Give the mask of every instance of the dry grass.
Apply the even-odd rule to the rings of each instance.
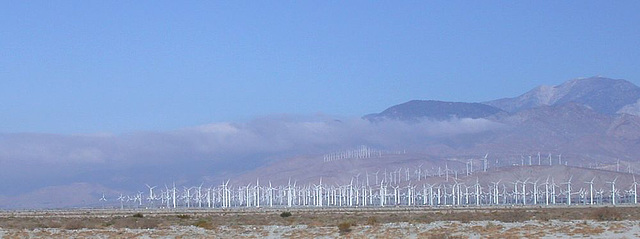
[[[438,221],[454,221],[464,223],[479,221],[521,222],[530,220],[545,221],[553,220],[570,221],[596,220],[603,221],[640,220],[640,207],[608,207],[590,208],[586,207],[566,208],[541,208],[529,207],[527,208],[447,209],[419,208],[393,209],[291,209],[292,215],[285,218],[281,217],[281,212],[273,210],[236,211],[214,210],[189,212],[166,212],[144,211],[144,217],[134,217],[132,212],[111,211],[103,214],[97,213],[77,213],[70,215],[52,213],[35,216],[25,216],[18,213],[0,213],[0,228],[9,229],[25,229],[48,228],[74,229],[127,228],[135,229],[144,228],[167,228],[171,226],[188,226],[193,225],[207,229],[222,226],[237,226],[252,225],[261,226],[274,225],[281,226],[304,225],[316,228],[335,227],[337,222],[349,222],[353,225],[365,225],[374,226],[379,224],[404,222],[414,224],[427,224]]]
[[[377,217],[373,216],[369,217],[368,216],[366,224],[370,226],[375,226],[379,223]]]
[[[204,219],[201,219],[199,220],[193,224],[194,226],[202,228],[209,230],[215,229],[212,223],[208,220]]]
[[[601,208],[599,208],[593,211],[592,215],[593,219],[601,221],[617,221],[622,220],[622,212],[621,212],[615,208],[605,207]]]
[[[346,221],[339,223],[337,226],[340,234],[343,235],[347,234],[352,231],[351,227],[356,225],[355,222],[351,221]]]

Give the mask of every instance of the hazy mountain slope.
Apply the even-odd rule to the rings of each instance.
[[[612,79],[600,77],[593,77],[591,78],[571,80],[557,86],[540,86],[520,96],[513,98],[507,98],[490,101],[484,103],[501,109],[510,112],[516,112],[537,107],[548,105],[557,105],[572,102],[584,104],[594,109],[595,111],[606,114],[614,114],[621,110],[625,106],[636,103],[640,98],[640,88],[629,82],[624,80]]]
[[[380,113],[364,116],[364,118],[373,121],[384,119],[400,120],[407,121],[413,121],[422,119],[441,120],[446,120],[452,118],[484,118],[504,111],[494,107],[478,103],[447,102],[430,100],[413,100],[408,102],[393,106]]]
[[[617,106],[608,107],[607,103],[624,102],[620,99],[628,99],[636,87],[630,87],[628,82],[607,79],[594,78],[587,80],[578,80],[570,81],[556,88],[554,94],[547,98],[537,98],[542,104],[509,114],[490,108],[481,107],[476,104],[465,104],[428,101],[413,101],[391,107],[380,114],[368,115],[368,119],[380,119],[408,121],[433,120],[446,121],[452,114],[456,117],[483,117],[506,127],[494,130],[432,138],[427,137],[404,147],[412,150],[410,154],[366,160],[358,159],[347,159],[337,162],[323,162],[317,157],[299,158],[277,162],[267,167],[256,170],[246,175],[268,175],[281,180],[291,177],[303,181],[324,178],[328,181],[347,180],[358,173],[383,169],[392,170],[405,167],[414,167],[422,164],[427,168],[442,167],[447,166],[464,170],[464,162],[471,158],[477,159],[488,153],[495,159],[500,159],[502,167],[521,163],[521,158],[539,154],[546,160],[551,153],[555,164],[559,153],[563,155],[563,161],[575,166],[600,165],[611,164],[619,159],[635,168],[640,151],[640,117],[626,114],[615,114],[614,110]],[[620,96],[609,96],[597,95],[606,93]]]

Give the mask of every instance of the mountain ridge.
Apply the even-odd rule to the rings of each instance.
[[[502,128],[440,137],[423,137],[411,142],[416,145],[404,145],[412,151],[405,155],[391,155],[383,156],[379,159],[347,159],[337,162],[323,162],[320,156],[307,155],[301,158],[294,157],[275,164],[246,174],[248,178],[265,174],[274,176],[276,180],[283,181],[292,176],[301,181],[316,180],[320,177],[337,180],[349,180],[343,175],[355,175],[364,171],[375,171],[421,165],[434,168],[446,166],[463,170],[468,159],[478,159],[489,153],[491,158],[501,162],[504,166],[520,164],[522,156],[538,153],[545,155],[562,155],[563,162],[569,165],[595,165],[593,170],[610,169],[610,165],[620,159],[629,169],[640,168],[640,163],[637,157],[640,153],[640,116],[619,112],[622,108],[634,106],[640,97],[640,88],[627,81],[596,77],[570,80],[557,86],[539,86],[517,97],[500,99],[483,103],[448,102],[429,100],[414,100],[392,106],[379,113],[362,117],[373,124],[390,121],[400,121],[412,126],[416,132],[432,123],[443,122],[459,122],[465,118],[493,122],[504,125]],[[273,173],[275,169],[291,172],[306,172],[293,174],[281,173]],[[308,169],[309,164],[314,164],[313,170]]]
[[[512,113],[527,109],[533,108],[546,105],[557,105],[571,102],[580,103],[588,106],[601,113],[610,114],[616,114],[626,106],[636,103],[640,100],[640,88],[632,83],[625,80],[600,77],[592,77],[588,78],[576,79],[567,81],[557,86],[539,86],[519,96],[511,98],[505,98],[484,102],[483,103]]]
[[[447,120],[453,118],[470,118],[474,119],[487,117],[504,112],[503,110],[492,106],[480,103],[452,102],[429,100],[413,100],[390,107],[380,113],[366,115],[362,118],[372,121],[379,121],[385,119],[412,121],[423,119],[440,120]]]

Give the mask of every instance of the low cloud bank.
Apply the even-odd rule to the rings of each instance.
[[[283,115],[259,118],[243,123],[216,123],[164,132],[140,132],[118,135],[63,135],[41,134],[0,134],[0,180],[17,183],[1,186],[2,194],[14,194],[52,185],[79,182],[97,183],[113,187],[126,187],[134,183],[141,184],[155,180],[201,180],[205,178],[215,178],[215,174],[222,174],[256,167],[270,160],[298,155],[316,155],[361,145],[366,145],[389,150],[416,145],[432,140],[485,132],[502,128],[501,124],[483,119],[453,119],[446,121],[425,121],[410,123],[389,120],[374,123],[361,119],[338,119],[322,116],[308,117]]]

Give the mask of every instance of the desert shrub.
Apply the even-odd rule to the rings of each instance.
[[[543,211],[541,212],[540,212],[536,214],[535,215],[535,219],[539,220],[540,221],[547,221],[551,220],[551,215],[547,212]]]
[[[71,230],[76,230],[81,229],[86,227],[83,220],[79,219],[69,219],[71,220],[67,220],[63,227],[64,229]]]
[[[291,212],[283,212],[279,215],[284,218],[292,216]]]
[[[154,218],[148,218],[128,217],[124,217],[122,218],[114,218],[110,223],[113,228],[119,228],[142,229],[151,229],[158,228],[162,219]]]
[[[467,238],[467,237],[460,235],[451,235],[447,233],[436,233],[436,234],[427,236],[427,239],[462,239]]]
[[[432,235],[430,235],[426,238],[429,239],[460,239],[467,238],[467,237],[459,235],[451,235],[447,233],[436,233]]]
[[[132,217],[141,218],[145,217],[144,216],[143,214],[138,212],[138,213],[133,214]]]
[[[601,221],[618,221],[622,219],[622,215],[614,208],[605,207],[594,210],[593,215],[592,214],[593,219]]]
[[[45,228],[62,228],[63,226],[63,225],[60,221],[56,220],[51,220],[53,221],[46,222],[46,224],[42,227]]]
[[[462,223],[469,223],[471,220],[473,215],[470,213],[459,213],[461,214],[457,215],[457,220]]]
[[[110,227],[114,225],[114,224],[113,220],[109,220],[111,221],[107,221],[102,224],[103,227]]]
[[[181,214],[176,216],[180,219],[190,219],[191,217],[190,215],[186,214]]]
[[[337,226],[340,234],[345,234],[351,232],[351,226],[355,226],[355,222],[351,221],[346,221],[339,223]]]
[[[485,230],[502,230],[503,228],[503,226],[498,224],[496,224],[492,222],[488,222],[484,227]]]
[[[502,222],[520,222],[524,221],[528,219],[527,215],[525,215],[514,210],[506,210],[508,211],[499,212],[495,215],[496,217],[495,219]]]
[[[160,221],[156,219],[141,219],[143,220],[138,220],[136,224],[137,227],[135,228],[146,229],[154,229],[159,227]]]
[[[113,224],[112,227],[117,228],[136,228],[137,224],[139,219],[131,217],[123,217],[119,218],[115,218],[112,221]]]
[[[214,228],[213,227],[212,223],[206,220],[202,219],[193,224],[194,226],[210,230]]]
[[[367,221],[367,225],[374,226],[378,224],[378,219],[376,217],[372,216],[370,217],[368,217]]]

